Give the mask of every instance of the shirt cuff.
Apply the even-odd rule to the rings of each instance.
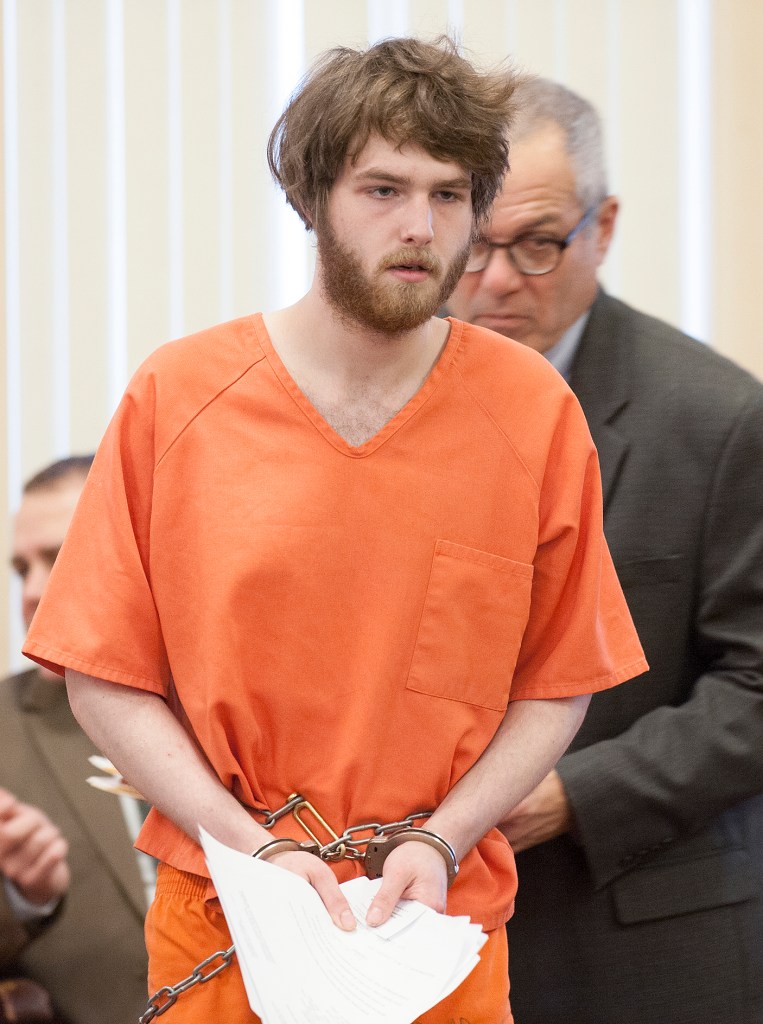
[[[11,880],[3,875],[3,883],[8,904],[12,914],[18,923],[25,925],[45,920],[53,914],[59,905],[62,897],[55,898],[44,904],[36,904],[27,900]]]

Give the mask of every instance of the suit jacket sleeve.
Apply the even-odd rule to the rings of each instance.
[[[760,391],[753,391],[735,417],[715,458],[702,517],[702,539],[694,570],[697,582],[692,618],[691,656],[696,664],[696,679],[688,699],[677,705],[663,704],[648,711],[621,734],[570,753],[561,761],[558,769],[573,809],[578,834],[597,889],[674,842],[702,829],[711,819],[733,805],[763,791],[763,400]],[[679,488],[675,500],[682,501]]]
[[[8,901],[5,888],[2,882],[4,876],[0,875],[0,975],[7,973],[12,969],[19,955],[29,944],[33,939],[34,933],[16,920]]]

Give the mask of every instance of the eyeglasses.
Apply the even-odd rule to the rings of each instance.
[[[527,235],[506,243],[494,243],[481,239],[473,244],[465,272],[470,273],[480,272],[486,269],[495,251],[503,250],[511,263],[521,274],[528,276],[539,276],[547,274],[555,270],[561,261],[564,252],[574,239],[589,223],[601,204],[597,203],[588,208],[581,219],[562,240],[539,235]]]

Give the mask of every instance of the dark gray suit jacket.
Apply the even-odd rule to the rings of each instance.
[[[728,361],[661,322],[601,293],[595,302],[573,366],[571,384],[582,405],[599,452],[605,500],[605,534],[651,669],[647,674],[594,697],[584,725],[558,768],[577,820],[579,843],[566,835],[518,855],[519,889],[515,916],[509,925],[512,1004],[518,1024],[759,1024],[763,1021],[763,386]]]
[[[47,988],[62,1019],[69,1024],[135,1024],[147,1001],[147,963],[142,931],[146,898],[119,801],[86,785],[85,779],[90,772],[87,758],[95,750],[71,714],[64,684],[42,679],[34,670],[0,681],[0,784],[25,802],[40,806],[68,839],[72,885],[58,917],[36,938],[14,923],[0,885],[0,976],[21,976],[35,979]]]

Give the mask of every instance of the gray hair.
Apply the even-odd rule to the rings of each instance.
[[[513,96],[516,107],[516,118],[510,134],[510,141],[512,145],[527,139],[546,126],[557,125],[565,137],[565,146],[575,172],[576,192],[581,208],[585,210],[601,201],[609,193],[604,156],[601,120],[592,104],[563,85],[541,77],[527,77],[519,81]]]

